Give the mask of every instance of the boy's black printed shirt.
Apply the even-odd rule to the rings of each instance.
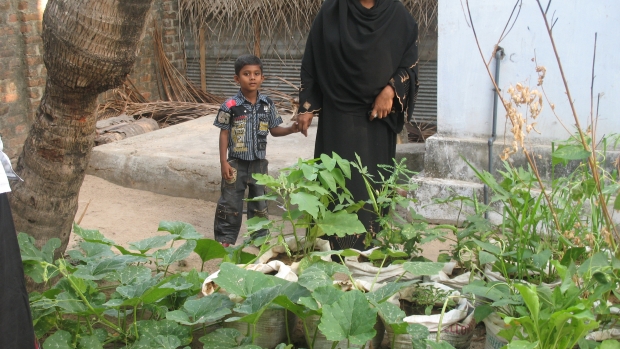
[[[257,103],[253,105],[245,98],[240,89],[237,94],[223,103],[218,112],[214,125],[222,129],[229,130],[228,155],[229,158],[236,158],[249,161],[259,159],[264,159],[266,155],[267,136],[270,129],[279,125],[283,122],[274,104],[270,98],[263,94],[258,93]]]

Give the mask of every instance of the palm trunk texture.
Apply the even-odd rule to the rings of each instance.
[[[78,205],[78,196],[94,144],[97,98],[100,93],[121,85],[133,67],[144,32],[146,21],[153,0],[49,0],[43,16],[44,61],[47,69],[47,78],[45,91],[17,165],[16,170],[24,180],[16,185],[11,196],[11,205],[17,230],[34,236],[40,247],[52,238],[60,238],[61,246],[54,257],[59,257],[67,247],[72,226]]]

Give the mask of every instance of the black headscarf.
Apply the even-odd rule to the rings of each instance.
[[[326,0],[318,14],[314,22],[308,38],[302,63],[300,101],[299,113],[320,111],[324,98],[330,98],[339,112],[359,114],[365,116],[370,109],[376,97],[387,84],[391,84],[396,90],[395,112],[386,120],[395,132],[401,132],[405,118],[410,121],[417,93],[418,33],[417,24],[401,2],[397,0],[375,0],[375,6],[369,9],[362,6],[359,0]]]

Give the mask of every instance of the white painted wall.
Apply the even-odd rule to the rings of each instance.
[[[582,126],[586,127],[589,123],[590,113],[590,92],[594,37],[598,32],[595,73],[594,94],[605,93],[600,102],[598,128],[598,134],[620,133],[620,0],[554,0],[548,12],[558,19],[553,30],[557,46]],[[467,25],[465,0],[439,0],[438,85],[438,131],[440,135],[463,138],[488,138],[491,133],[492,121],[493,90],[475,41],[471,27]],[[562,122],[574,131],[574,122],[561,80],[559,71],[537,2],[533,0],[523,0],[521,11],[513,29],[500,44],[505,50],[507,56],[502,60],[499,87],[504,90],[518,82],[534,87],[537,83],[536,64],[531,60],[536,56],[538,64],[547,67],[547,72],[544,87]],[[488,60],[514,6],[516,0],[469,0],[471,13],[484,57]],[[538,128],[543,135],[532,133],[528,138],[533,142],[546,143],[553,139],[566,139],[568,134],[546,104],[538,121]],[[502,141],[506,122],[504,110],[500,104],[498,111],[498,140]],[[494,61],[490,68],[494,72]],[[541,0],[545,7],[547,0]]]

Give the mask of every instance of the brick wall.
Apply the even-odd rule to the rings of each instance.
[[[154,46],[154,28],[156,24],[160,31],[162,37],[163,47],[167,57],[176,68],[183,72],[185,71],[185,59],[178,33],[178,4],[177,0],[155,0],[151,12],[151,18],[146,28],[146,33],[140,49],[140,53],[133,71],[130,77],[132,81],[143,95],[150,100],[153,101],[164,99],[159,93],[157,78],[157,69]]]
[[[43,62],[42,54],[43,47],[41,38],[43,9],[39,8],[43,0],[0,0],[0,132],[4,146],[4,150],[14,161],[19,154],[43,94],[46,78],[46,69]],[[134,69],[130,76],[131,80],[148,99],[153,101],[160,99],[157,82],[153,40],[154,23],[160,26],[166,54],[169,60],[184,73],[184,57],[177,32],[177,0],[154,0],[150,18]]]

